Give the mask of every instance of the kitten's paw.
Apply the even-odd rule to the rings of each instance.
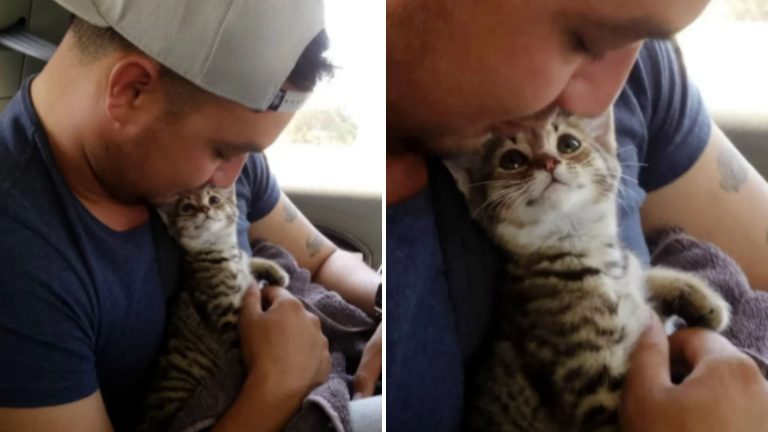
[[[689,326],[702,326],[720,332],[726,328],[730,320],[730,305],[702,279],[693,274],[663,267],[655,267],[647,273],[647,282],[651,299],[654,303],[658,312],[665,316],[677,315],[684,319]]]
[[[264,280],[271,285],[277,285],[285,288],[288,284],[290,279],[286,271],[273,261],[261,258],[255,257],[251,259],[251,272],[258,281]]]

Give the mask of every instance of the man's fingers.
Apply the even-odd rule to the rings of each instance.
[[[653,387],[671,385],[668,341],[662,325],[655,312],[648,326],[639,339],[630,358],[630,363],[626,378],[626,386],[631,387],[651,386]]]
[[[246,290],[242,300],[242,305],[243,309],[249,310],[256,314],[259,314],[263,312],[261,301],[261,291],[258,286],[255,282]]]
[[[370,353],[371,345],[367,346],[355,375],[354,380],[354,394],[353,399],[357,399],[372,396],[374,392],[376,383],[381,373],[381,356]]]
[[[282,299],[293,299],[295,298],[289,291],[284,288],[277,286],[271,285],[261,289],[263,299],[269,304],[273,304]]]
[[[382,363],[382,349],[381,326],[380,324],[374,334],[367,344],[365,348],[359,365],[354,378],[354,394],[353,399],[357,399],[372,396],[375,390],[376,383],[381,375]]]
[[[721,335],[709,330],[698,328],[688,328],[677,332],[669,338],[671,356],[674,362],[686,365],[690,371],[707,358],[715,356],[732,355],[741,355],[740,351]]]

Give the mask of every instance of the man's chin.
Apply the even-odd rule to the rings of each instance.
[[[475,151],[481,148],[488,136],[488,133],[478,133],[462,136],[437,136],[411,139],[405,140],[400,150],[407,152],[411,152],[418,153],[430,156],[435,156],[443,158],[448,158]]]
[[[174,203],[179,195],[178,193],[174,195],[160,196],[156,196],[149,198],[145,200],[148,205],[154,207],[159,207],[168,205]]]

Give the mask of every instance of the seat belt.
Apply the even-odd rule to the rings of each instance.
[[[11,49],[31,57],[39,59],[44,61],[48,61],[57,47],[53,44],[31,33],[25,29],[23,21],[4,29],[0,29],[0,46],[4,46]]]

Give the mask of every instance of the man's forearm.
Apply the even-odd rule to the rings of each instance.
[[[256,378],[250,376],[243,385],[241,392],[235,402],[213,427],[212,432],[233,432],[240,431],[269,432],[282,430],[289,420],[292,414],[298,409],[302,398],[277,387],[267,385]]]
[[[370,316],[374,317],[374,306],[376,290],[380,281],[380,276],[357,256],[337,248],[323,263],[315,275],[315,281],[330,289],[339,293],[345,300],[361,309]]]

